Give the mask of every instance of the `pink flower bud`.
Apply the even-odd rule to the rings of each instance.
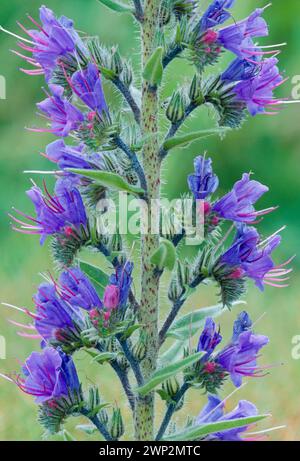
[[[216,42],[218,37],[218,33],[212,30],[208,30],[205,34],[202,39],[204,43],[209,44],[215,43]]]
[[[109,309],[114,309],[118,307],[119,301],[120,292],[118,287],[114,285],[108,285],[105,290],[104,297],[104,306]]]
[[[238,279],[242,278],[244,274],[244,270],[241,268],[237,268],[230,274],[230,278],[233,279]]]

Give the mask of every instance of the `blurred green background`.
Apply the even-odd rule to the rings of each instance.
[[[207,150],[213,158],[215,169],[221,180],[221,192],[227,191],[243,172],[254,171],[255,178],[270,186],[270,192],[261,200],[260,206],[278,205],[279,209],[263,221],[259,228],[265,235],[286,224],[282,245],[275,256],[280,261],[298,252],[300,218],[299,207],[300,175],[299,162],[300,152],[299,105],[285,107],[277,117],[258,117],[248,120],[241,130],[230,132],[222,142],[217,138],[210,138],[183,151],[173,152],[164,167],[165,193],[173,197],[186,190],[186,175],[191,171],[194,156]],[[0,179],[1,235],[0,251],[1,301],[31,307],[31,298],[40,280],[39,273],[53,268],[47,245],[41,248],[36,237],[19,235],[11,231],[7,214],[13,205],[22,210],[31,210],[24,191],[30,187],[29,176],[22,174],[23,170],[48,168],[48,164],[39,154],[52,137],[31,133],[23,129],[36,123],[34,104],[43,98],[41,77],[28,77],[17,70],[24,64],[8,50],[16,48],[14,38],[1,33],[0,38],[1,65],[0,72],[6,79],[7,99],[0,101]],[[261,427],[287,425],[284,429],[270,434],[270,440],[300,440],[300,400],[298,392],[300,381],[300,361],[292,358],[292,337],[300,335],[299,274],[299,256],[294,261],[295,270],[288,290],[267,289],[263,295],[251,286],[247,297],[248,307],[254,320],[264,316],[257,325],[257,330],[270,336],[271,340],[263,355],[262,361],[273,366],[265,379],[252,380],[228,401],[229,410],[241,397],[253,401],[262,413],[272,413],[272,417]],[[105,44],[119,44],[121,52],[138,65],[138,51],[137,28],[130,17],[113,14],[95,0],[48,0],[47,5],[59,15],[63,14],[74,19],[77,28],[92,35],[98,34]],[[270,25],[270,37],[263,40],[264,44],[288,42],[280,57],[280,68],[290,79],[280,90],[281,97],[291,97],[293,76],[300,74],[299,50],[300,46],[300,2],[296,0],[273,0],[273,6],[266,11],[265,16]],[[23,395],[13,384],[0,380],[0,440],[39,440],[42,432],[36,421],[36,407],[29,396]],[[21,319],[19,315],[1,306],[0,335],[5,336],[7,347],[7,360],[0,360],[0,372],[10,372],[18,368],[18,364],[38,345],[35,341],[21,338],[7,322],[7,318]],[[1,0],[0,22],[5,28],[20,33],[15,20],[26,23],[26,12],[36,18],[40,0]],[[98,383],[104,396],[121,404],[124,398],[107,365],[91,370],[89,377],[85,367],[86,358],[80,354],[76,360],[83,380]],[[192,75],[192,70],[185,61],[178,61],[169,67],[163,93],[168,96],[171,89],[183,83],[183,75]],[[185,309],[199,308],[214,303],[216,296],[211,288],[204,288],[191,298]],[[235,18],[242,18],[254,8],[264,6],[267,1],[237,0],[233,13]],[[197,129],[211,125],[210,111],[204,107],[184,128]],[[188,395],[185,413],[195,415],[205,401],[203,396],[194,391]],[[228,338],[235,313],[225,313],[221,321],[222,330]],[[74,428],[73,435],[79,439],[85,438]],[[232,386],[228,385],[223,395],[232,391]],[[107,94],[111,94],[111,88],[106,86]],[[185,417],[180,411],[179,420]],[[71,428],[76,423],[69,422]]]

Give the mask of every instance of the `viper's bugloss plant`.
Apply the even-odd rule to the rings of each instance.
[[[242,311],[234,322],[232,338],[224,343],[220,329],[213,319],[239,302],[245,293],[250,278],[261,291],[267,285],[284,287],[288,278],[290,261],[275,263],[272,255],[282,240],[278,231],[266,238],[260,235],[257,226],[264,215],[274,211],[275,206],[262,210],[256,203],[269,189],[245,172],[228,193],[219,197],[217,167],[206,154],[196,157],[193,171],[187,178],[193,223],[199,219],[204,236],[195,244],[195,256],[191,261],[182,257],[190,228],[184,220],[181,232],[177,232],[174,219],[154,233],[151,224],[162,220],[162,209],[151,205],[160,199],[161,168],[164,160],[174,148],[181,148],[208,135],[222,135],[230,129],[240,127],[248,116],[274,114],[286,101],[275,96],[275,89],[285,81],[278,68],[278,46],[259,46],[257,39],[268,35],[268,26],[264,17],[266,7],[257,9],[242,21],[236,21],[233,14],[234,0],[213,0],[205,11],[201,1],[155,0],[134,0],[132,5],[112,1],[103,3],[114,11],[132,14],[140,34],[141,49],[140,68],[134,70],[130,62],[121,56],[117,47],[105,47],[99,39],[77,32],[71,20],[63,16],[59,18],[45,6],[40,7],[40,21],[28,16],[31,26],[20,25],[24,36],[16,36],[21,51],[14,52],[29,65],[21,71],[30,75],[44,75],[46,83],[46,98],[37,105],[46,126],[30,130],[37,132],[49,132],[58,138],[45,147],[43,155],[49,160],[57,183],[50,192],[44,180],[40,186],[34,184],[27,194],[36,209],[32,215],[15,209],[12,214],[13,228],[25,234],[39,234],[41,244],[49,240],[57,275],[46,275],[33,297],[34,309],[17,308],[32,319],[30,324],[14,323],[25,331],[24,336],[40,339],[41,352],[33,352],[15,376],[5,376],[23,391],[34,396],[39,409],[39,420],[49,434],[59,431],[70,415],[87,417],[105,440],[118,440],[123,436],[137,440],[244,440],[248,427],[264,417],[252,403],[242,400],[232,412],[224,412],[225,397],[220,397],[224,383],[230,381],[238,388],[244,379],[264,376],[267,366],[258,365],[260,351],[270,339],[254,332],[249,313]],[[94,367],[107,361],[122,386],[132,412],[134,434],[130,433],[132,425],[124,422],[121,408],[104,401],[97,387],[83,388],[76,370],[76,353],[81,349],[93,358]],[[146,210],[139,220],[145,226],[131,248],[119,224],[113,232],[107,232],[106,218],[111,210],[116,191],[138,198]],[[196,70],[190,84],[178,88],[163,102],[160,88],[165,78],[165,68],[179,56]],[[189,296],[208,282],[216,284],[221,304],[194,311],[176,318]],[[170,424],[175,411],[185,412],[184,395],[193,387],[207,394],[208,404],[181,427]],[[214,129],[179,134],[185,122],[200,106],[212,106]],[[102,267],[96,267],[80,258],[82,248],[101,253],[108,262]],[[119,110],[113,110],[105,93],[104,79],[113,85],[121,97]],[[165,401],[166,411],[161,421],[156,418],[155,396]],[[231,53],[232,63],[220,72],[220,59],[225,52]],[[169,290],[160,292],[161,276],[170,271]],[[160,328],[159,305],[169,301],[166,316]],[[163,137],[159,121],[164,116],[170,126]],[[133,264],[134,252],[139,253],[140,270]],[[191,338],[199,335],[198,344],[193,345]],[[167,339],[174,342],[162,350]]]

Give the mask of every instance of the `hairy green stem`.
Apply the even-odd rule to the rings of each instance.
[[[132,111],[135,120],[138,125],[140,125],[141,117],[140,110],[129,89],[118,77],[115,77],[112,81],[112,82],[120,92],[130,107]]]
[[[90,415],[88,410],[84,409],[82,409],[81,412],[81,414],[88,418],[97,428],[100,433],[104,438],[107,441],[112,441],[114,440],[109,433],[105,425],[101,423],[98,417],[96,416],[92,416]]]
[[[185,110],[184,115],[181,120],[175,123],[172,123],[168,132],[165,138],[165,142],[166,140],[172,138],[183,124],[191,113],[198,107],[198,104],[191,102],[187,107]],[[159,156],[160,154],[161,159],[163,159],[168,155],[168,151],[162,146],[159,151]]]
[[[114,359],[109,362],[111,366],[117,375],[120,381],[126,395],[128,399],[128,401],[132,411],[134,411],[135,403],[134,393],[133,393],[128,377],[128,373],[121,368],[118,363],[116,359]],[[103,351],[104,353],[104,349],[99,343],[96,348],[102,353]]]
[[[150,233],[151,219],[159,218],[151,216],[151,207],[148,206],[148,229],[141,238],[141,300],[139,313],[139,322],[143,325],[141,333],[147,337],[147,345],[146,356],[141,363],[141,371],[146,381],[156,369],[158,346],[158,310],[159,276],[150,262],[151,255],[159,246],[159,236]],[[160,168],[161,164],[159,155],[158,132],[158,95],[157,88],[153,88],[144,79],[142,87],[142,95],[141,126],[142,136],[145,141],[143,147],[143,163],[147,184],[147,196],[149,201],[159,198],[160,190]],[[135,412],[135,440],[149,441],[154,439],[154,392],[144,397],[137,396]],[[144,7],[144,19],[141,26],[142,36],[143,68],[154,50],[160,2],[159,0],[145,0]]]
[[[147,189],[147,184],[143,169],[137,157],[136,153],[132,151],[126,143],[118,136],[115,139],[115,141],[116,145],[123,151],[132,163],[132,167],[136,172],[139,178],[141,187],[145,190],[145,194]]]
[[[117,335],[116,337],[123,351],[125,356],[131,367],[137,382],[140,387],[144,384],[144,380],[141,372],[140,367],[138,362],[133,355],[131,350],[126,340],[122,339],[122,335]]]
[[[179,403],[182,398],[189,388],[189,384],[185,382],[174,397],[173,397],[172,401],[173,402],[168,405],[166,413],[159,429],[156,438],[157,441],[161,440],[164,434],[167,429],[171,419],[176,409],[177,404]]]

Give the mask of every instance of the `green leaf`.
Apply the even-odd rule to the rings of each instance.
[[[167,366],[155,372],[148,382],[141,386],[137,389],[138,393],[142,396],[146,395],[154,389],[160,384],[171,377],[182,371],[186,368],[190,366],[201,358],[204,354],[204,352],[198,352],[191,355],[177,362]]]
[[[69,171],[75,174],[78,174],[94,180],[97,183],[105,187],[113,189],[130,193],[134,195],[142,195],[146,192],[142,188],[132,185],[128,184],[121,176],[115,173],[106,171],[96,170],[89,170],[81,169],[67,168],[66,171]]]
[[[217,317],[227,310],[222,304],[217,304],[219,305],[204,308],[191,312],[181,317],[174,321],[166,335],[175,338],[180,341],[184,341],[195,335],[204,326],[205,320],[208,317],[216,318]],[[243,304],[243,301],[240,301],[233,304],[234,305]]]
[[[72,441],[70,442],[76,441],[76,439],[71,433],[64,429],[62,432],[63,440],[66,441]]]
[[[88,417],[93,417],[103,409],[111,406],[111,404],[107,403],[102,403],[104,404],[100,404],[96,406],[89,412]]]
[[[89,435],[91,435],[97,431],[97,428],[92,424],[81,424],[83,425],[78,425],[77,424],[76,429],[81,431]]]
[[[132,13],[135,11],[131,7],[118,1],[114,0],[99,0],[99,2],[106,6],[108,8],[119,13]]]
[[[162,47],[158,47],[152,54],[146,64],[144,70],[143,77],[148,81],[151,86],[157,86],[161,84],[162,77],[163,73],[163,68],[162,61],[163,49]]]
[[[172,242],[167,240],[162,240],[160,244],[158,249],[154,252],[150,258],[151,263],[158,267],[159,270],[163,270],[165,267],[171,271],[173,270],[176,260],[176,250]]]
[[[236,428],[241,427],[247,426],[254,423],[259,421],[269,416],[270,415],[258,415],[253,417],[240,418],[233,420],[214,422],[196,426],[191,427],[179,433],[172,435],[165,436],[162,440],[165,441],[190,441],[195,440],[213,433]]]
[[[164,150],[167,151],[177,147],[181,147],[185,146],[198,139],[218,134],[222,134],[227,130],[223,129],[217,128],[216,129],[212,129],[202,130],[175,137],[169,138],[171,139],[166,140],[163,146]]]
[[[159,358],[158,360],[161,367],[168,365],[177,361],[178,360],[182,359],[184,355],[184,351],[188,346],[188,340],[184,341],[174,341],[174,342],[171,347],[164,352]]]
[[[122,339],[128,339],[135,331],[143,326],[142,324],[134,324],[127,328],[122,334]]]
[[[104,364],[102,363],[108,362],[115,359],[116,358],[118,354],[116,353],[108,352],[104,352],[95,355],[92,360],[92,362],[96,362],[100,364]],[[90,351],[86,351],[90,354],[91,356]]]
[[[107,274],[97,267],[86,262],[80,260],[79,263],[80,268],[88,277],[92,283],[98,294],[100,298],[103,298],[104,292],[105,289],[108,284],[109,280],[109,276]]]

